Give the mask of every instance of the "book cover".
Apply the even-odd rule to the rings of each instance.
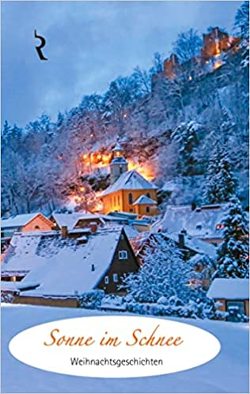
[[[1,135],[2,150],[1,305],[1,392],[9,393],[248,393],[248,369],[249,272],[248,259],[248,143],[249,1],[2,1],[2,48],[1,67],[2,82]]]

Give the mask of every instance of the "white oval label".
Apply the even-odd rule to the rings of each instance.
[[[220,343],[215,336],[204,330],[188,324],[170,320],[133,316],[97,316],[93,317],[81,317],[55,321],[35,326],[25,330],[15,336],[9,343],[9,349],[12,355],[20,361],[34,367],[52,372],[77,376],[115,378],[138,377],[166,374],[186,370],[204,364],[216,357],[220,350]]]

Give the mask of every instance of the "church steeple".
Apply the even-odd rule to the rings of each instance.
[[[110,166],[111,184],[113,184],[124,172],[128,171],[128,163],[124,157],[123,154],[123,150],[118,141],[116,145],[113,149],[113,159],[111,162]]]

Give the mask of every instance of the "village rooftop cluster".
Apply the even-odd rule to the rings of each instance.
[[[200,285],[212,299],[219,301],[219,310],[226,311],[229,306],[238,306],[244,314],[248,315],[248,279],[212,279],[213,271],[207,261],[216,260],[216,249],[223,239],[223,220],[226,210],[226,204],[205,205],[200,207],[182,206],[167,206],[165,213],[160,216],[157,204],[157,187],[135,170],[128,171],[128,165],[121,146],[118,142],[114,149],[114,155],[110,165],[111,184],[99,197],[102,204],[102,213],[79,212],[69,213],[53,213],[49,218],[40,213],[18,215],[2,220],[2,245],[3,255],[1,267],[2,293],[11,296],[14,303],[72,307],[79,307],[79,295],[98,289],[103,290],[106,294],[123,295],[127,292],[122,288],[123,279],[129,274],[138,272],[144,263],[145,253],[150,247],[153,255],[155,242],[170,240],[181,252],[187,264],[193,266],[193,277],[186,285],[195,288]],[[122,310],[122,304],[116,308]]]

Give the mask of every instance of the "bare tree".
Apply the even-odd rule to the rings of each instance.
[[[178,57],[182,63],[198,55],[200,51],[202,44],[202,40],[200,36],[197,31],[191,28],[188,31],[180,33],[177,38],[177,39],[173,44],[173,50],[174,52]]]

